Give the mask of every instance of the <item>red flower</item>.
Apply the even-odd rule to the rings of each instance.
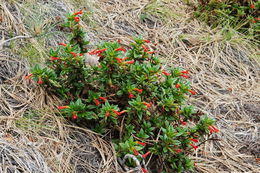
[[[181,85],[177,83],[175,86],[177,89],[181,87]]]
[[[99,96],[101,97],[98,98],[105,102],[107,101],[107,98]]]
[[[152,152],[149,151],[141,156],[144,158],[144,159]]]
[[[190,140],[196,143],[200,141],[198,139],[190,138]]]
[[[142,45],[142,47],[144,50],[144,52],[148,52],[150,49],[144,45]]]
[[[139,154],[137,150],[133,148],[132,150],[133,150],[135,156],[137,156]]]
[[[149,40],[143,40],[144,42],[148,43],[152,42]]]
[[[216,128],[216,127],[212,125],[213,126],[208,126],[208,128],[210,131],[210,133],[216,133],[220,131]]]
[[[157,52],[155,51],[146,52],[149,54],[153,54]]]
[[[257,22],[256,20],[252,20],[252,22],[253,24]]]
[[[66,46],[68,45],[64,43],[59,43],[59,45],[67,47]]]
[[[149,108],[153,105],[151,103],[143,102],[144,106],[145,104],[147,108]]]
[[[95,54],[100,54],[107,50],[107,48],[103,48],[105,49],[95,50]]]
[[[128,59],[128,57],[124,57],[124,58],[121,59],[124,60]]]
[[[109,112],[106,112],[105,116],[108,117],[109,116]]]
[[[32,73],[26,76],[25,75],[25,79],[29,79],[34,75]]]
[[[61,59],[58,57],[52,57],[51,55],[51,59],[52,61],[59,60]]]
[[[74,57],[76,57],[78,55],[74,52],[70,52],[70,54]]]
[[[141,145],[144,146],[146,145],[146,143],[138,141],[136,141],[136,143]]]
[[[43,85],[43,81],[40,79],[36,82],[41,85],[42,83]]]
[[[135,97],[135,95],[134,95],[130,92],[127,93],[129,94],[128,98],[130,98],[130,99]]]
[[[58,110],[59,108],[60,110],[70,108],[69,106],[58,106]]]
[[[80,21],[80,17],[74,17],[74,21],[78,23]]]
[[[171,74],[165,71],[162,72],[162,73],[167,76],[170,76]]]
[[[94,99],[94,101],[96,105],[97,106],[101,104],[97,99]]]
[[[188,144],[191,146],[196,150],[198,147],[198,146],[192,144]]]
[[[260,21],[260,18],[256,17],[255,16],[255,20],[256,20]]]
[[[121,51],[126,52],[126,49],[122,46],[119,48],[115,49],[115,51]]]
[[[182,74],[188,74],[189,73],[186,69],[185,71],[181,71]]]
[[[176,113],[179,114],[180,113],[180,109],[177,107],[176,109]]]
[[[119,112],[115,110],[111,110],[118,116],[119,116],[124,113],[126,112],[126,110]]]
[[[182,149],[176,149],[174,150],[177,154],[178,153],[182,152]]]
[[[117,41],[120,45],[121,41],[119,38]]]
[[[253,4],[251,4],[250,7],[251,9],[255,9],[255,5]]]
[[[197,94],[195,93],[197,92],[189,89],[188,92],[189,92],[193,95]]]
[[[83,13],[81,9],[79,12],[75,12],[74,15],[78,15]]]
[[[145,168],[141,168],[141,169],[143,173],[147,173],[148,172]]]
[[[73,112],[72,119],[75,120],[78,118],[78,117],[75,112],[74,114]]]
[[[118,63],[121,63],[122,61],[122,59],[117,57],[114,58],[116,59]]]
[[[129,61],[124,62],[127,64],[134,64],[135,61],[133,60]]]
[[[183,125],[187,125],[185,124],[187,123],[182,120],[180,120],[180,123]]]
[[[93,50],[87,54],[91,55],[95,55],[97,50],[95,49]]]
[[[187,79],[189,78],[189,76],[184,74],[179,75]]]
[[[138,92],[138,93],[142,93],[143,91],[143,89],[134,88],[134,90]]]
[[[83,53],[80,53],[79,56],[83,56]]]

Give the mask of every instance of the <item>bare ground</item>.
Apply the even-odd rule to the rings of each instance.
[[[196,163],[196,171],[212,173],[235,172],[260,172],[259,161],[260,153],[260,121],[259,48],[259,42],[250,40],[229,28],[218,28],[214,30],[192,18],[191,9],[179,0],[174,1],[122,0],[101,0],[97,1],[81,0],[73,1],[65,0],[61,1],[47,0],[42,1],[32,0],[25,1],[13,0],[1,0],[0,7],[1,34],[0,49],[0,122],[1,126],[0,141],[1,154],[0,159],[0,172],[52,172],[120,172],[111,144],[103,140],[102,137],[88,130],[79,128],[64,119],[55,112],[55,105],[59,104],[59,100],[48,95],[33,84],[25,81],[23,77],[28,71],[29,63],[41,62],[48,57],[48,49],[54,47],[66,38],[59,25],[63,19],[66,13],[80,9],[84,9],[92,14],[84,18],[82,24],[85,28],[93,45],[102,41],[115,41],[119,39],[126,45],[132,41],[132,36],[140,35],[158,45],[151,46],[163,60],[166,66],[180,66],[190,71],[192,87],[198,92],[198,96],[190,98],[190,102],[216,120],[221,133],[214,136],[217,140],[207,142],[192,156]],[[12,40],[8,40],[17,36],[24,36]]]

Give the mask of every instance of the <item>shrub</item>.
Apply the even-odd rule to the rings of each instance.
[[[230,25],[230,26],[247,35],[250,35],[256,38],[259,38],[260,28],[260,1],[258,0],[251,1],[247,0],[200,0],[196,8],[194,15],[208,24],[214,27]]]
[[[50,93],[57,95],[64,101],[64,106],[58,106],[64,116],[80,124],[87,121],[91,128],[97,132],[104,134],[110,132],[118,157],[123,157],[127,154],[131,154],[140,160],[146,160],[150,157],[160,165],[162,170],[169,172],[177,171],[182,172],[185,170],[192,169],[193,163],[188,156],[194,150],[205,141],[206,135],[219,131],[213,126],[214,121],[198,111],[195,111],[191,105],[187,105],[186,100],[190,95],[194,95],[197,93],[191,89],[187,80],[189,71],[178,68],[170,68],[163,71],[159,58],[155,55],[156,51],[150,50],[149,45],[151,42],[140,37],[135,38],[127,49],[118,42],[107,42],[100,44],[95,50],[88,50],[87,46],[89,42],[84,40],[85,34],[80,25],[80,16],[82,11],[69,15],[64,27],[68,27],[71,32],[70,36],[70,40],[68,44],[63,43],[55,50],[50,50],[50,58],[46,63],[46,67],[41,67],[37,65],[32,69],[32,73],[26,76],[27,80],[31,78],[44,88]],[[130,166],[135,166],[133,160],[129,159],[127,163]],[[97,60],[92,63],[91,59]],[[147,171],[143,168],[143,172]]]

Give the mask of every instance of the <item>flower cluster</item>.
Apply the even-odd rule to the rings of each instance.
[[[63,116],[79,123],[83,120],[86,121],[91,121],[89,128],[97,132],[102,133],[110,132],[119,158],[127,154],[133,154],[138,160],[147,160],[148,158],[161,158],[157,159],[165,164],[158,163],[162,170],[182,172],[193,167],[193,163],[189,156],[191,150],[196,149],[203,143],[205,135],[218,132],[213,120],[195,110],[185,102],[187,97],[198,93],[191,89],[187,80],[189,77],[189,71],[175,67],[163,69],[159,59],[149,47],[152,42],[141,37],[135,38],[133,42],[127,47],[122,46],[120,41],[114,42],[106,42],[89,51],[84,47],[88,42],[83,39],[84,35],[78,23],[81,19],[82,11],[80,11],[68,16],[68,20],[65,26],[70,28],[74,36],[68,43],[60,43],[58,50],[50,50],[50,58],[46,63],[45,68],[38,65],[32,70],[32,74],[27,75],[25,79],[32,79],[52,93],[58,96],[64,101],[64,105],[58,107]],[[85,64],[85,61],[90,55],[99,59],[99,64],[95,66],[89,66]],[[130,159],[127,164],[130,166],[134,166]],[[141,168],[143,172],[149,172],[145,168]]]

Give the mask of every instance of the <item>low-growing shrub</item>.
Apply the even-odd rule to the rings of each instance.
[[[159,59],[154,51],[149,48],[151,42],[140,37],[135,38],[133,42],[126,48],[119,42],[106,42],[98,45],[96,49],[88,50],[88,41],[84,41],[85,33],[80,26],[80,16],[82,11],[76,13],[69,15],[67,21],[63,27],[67,27],[71,32],[68,44],[63,43],[55,50],[50,50],[50,59],[48,59],[44,67],[37,65],[32,69],[32,73],[26,76],[27,79],[32,79],[45,88],[47,92],[57,95],[64,101],[64,105],[58,107],[64,116],[79,124],[87,122],[94,131],[104,134],[109,133],[114,144],[118,157],[123,158],[126,154],[131,154],[139,160],[147,160],[150,156],[153,164],[157,164],[160,168],[160,172],[171,172],[175,171],[180,172],[193,168],[193,162],[189,157],[190,152],[191,153],[207,140],[208,134],[218,132],[218,129],[213,125],[214,121],[199,111],[195,111],[192,105],[187,105],[186,100],[191,95],[196,95],[195,91],[191,89],[187,80],[189,71],[178,68],[173,68],[163,69]],[[130,158],[126,164],[135,167],[135,162]],[[143,164],[142,172],[148,172]]]
[[[224,26],[228,25],[245,34],[250,35],[254,37],[259,39],[260,29],[260,0],[200,0],[196,8],[194,15],[208,24],[214,27],[220,26]]]

